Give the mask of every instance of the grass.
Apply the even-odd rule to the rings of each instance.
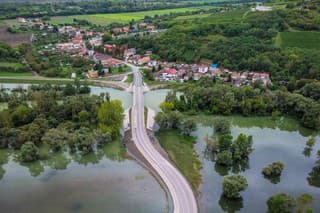
[[[15,77],[20,76],[33,76],[33,73],[29,72],[1,72],[0,70],[0,76],[4,77],[5,76]]]
[[[191,185],[194,191],[197,191],[198,187],[201,182],[201,176],[200,171],[201,167],[201,163],[198,158],[198,157],[193,148],[194,141],[196,140],[192,137],[182,136],[178,130],[168,130],[164,131],[159,131],[156,135],[162,146],[168,153],[171,160],[175,163],[178,168],[187,179]]]
[[[130,74],[129,75],[128,73],[127,78],[125,82],[130,83],[132,83],[134,79],[134,77],[132,73]]]
[[[295,32],[279,32],[275,40],[275,46],[285,48],[290,47],[295,47],[309,49],[313,49],[320,50],[320,33],[318,32],[307,32],[299,31]]]
[[[149,16],[162,15],[173,13],[180,13],[199,10],[202,7],[196,8],[198,7],[193,7],[189,8],[178,8],[174,9],[156,10],[146,11],[136,12],[118,13],[100,14],[84,15],[64,16],[60,16],[52,17],[50,21],[50,23],[55,24],[61,24],[72,23],[74,18],[87,20],[92,23],[94,24],[101,25],[107,25],[115,22],[122,23],[128,23],[133,19],[137,21],[142,20],[145,16]]]
[[[0,62],[0,67],[5,67],[17,69],[24,68],[24,65],[20,63],[6,62]]]

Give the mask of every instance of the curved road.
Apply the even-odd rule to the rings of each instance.
[[[128,64],[132,68],[134,75],[133,98],[133,104],[131,117],[132,125],[132,133],[133,139],[135,144],[138,149],[146,159],[152,166],[162,179],[166,185],[170,193],[171,197],[173,201],[173,208],[175,213],[197,213],[198,209],[195,197],[191,188],[187,181],[181,173],[158,152],[151,143],[146,131],[144,124],[144,103],[143,88],[142,77],[139,71],[139,68],[132,65]]]

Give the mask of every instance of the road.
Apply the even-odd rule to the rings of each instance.
[[[132,136],[135,144],[137,148],[150,164],[161,178],[166,185],[171,196],[173,203],[173,209],[174,213],[197,213],[198,211],[197,203],[195,197],[191,188],[184,176],[154,148],[147,134],[146,129],[144,123],[144,103],[143,88],[142,77],[139,71],[139,68],[128,64],[132,69],[134,74],[133,97],[133,104],[131,117],[132,125]]]

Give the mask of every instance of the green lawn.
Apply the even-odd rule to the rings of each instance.
[[[1,72],[0,70],[0,76],[8,76],[12,77],[19,76],[33,76],[33,73],[29,72]]]
[[[320,50],[320,32],[308,32],[298,31],[296,32],[282,32],[278,33],[278,34],[275,41],[275,46],[285,48],[290,47],[296,47],[309,49],[313,49]]]
[[[0,67],[7,67],[15,69],[19,69],[24,68],[24,65],[20,63],[5,62],[0,62]]]
[[[181,8],[173,9],[157,10],[145,11],[137,12],[119,13],[101,14],[85,15],[63,16],[52,17],[50,23],[55,24],[57,24],[72,23],[74,18],[79,19],[84,19],[94,24],[101,25],[107,25],[114,22],[127,23],[131,21],[132,19],[137,20],[135,21],[141,20],[146,16],[151,16],[168,14],[173,13],[181,13],[189,11],[195,11],[200,9],[202,7],[194,7],[192,8]]]
[[[125,82],[130,83],[132,83],[134,79],[134,77],[132,73],[130,74],[129,75],[128,73],[127,78]]]
[[[187,179],[191,185],[194,191],[197,191],[198,187],[201,182],[201,176],[200,171],[201,167],[201,163],[198,158],[198,157],[193,148],[193,144],[195,140],[193,137],[187,137],[183,136],[176,130],[169,130],[165,131],[161,131],[156,134],[159,141],[162,146],[168,153],[170,158],[176,165],[182,173]]]

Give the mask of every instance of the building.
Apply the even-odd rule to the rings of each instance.
[[[151,59],[150,58],[149,56],[145,56],[145,57],[139,59],[137,63],[139,64],[137,65],[143,65],[149,63]]]
[[[176,69],[172,68],[166,68],[164,69],[160,71],[159,70],[160,80],[165,81],[169,81],[176,80],[178,76],[178,71]]]
[[[18,16],[17,21],[20,23],[26,23],[27,22],[25,18],[19,17]]]

